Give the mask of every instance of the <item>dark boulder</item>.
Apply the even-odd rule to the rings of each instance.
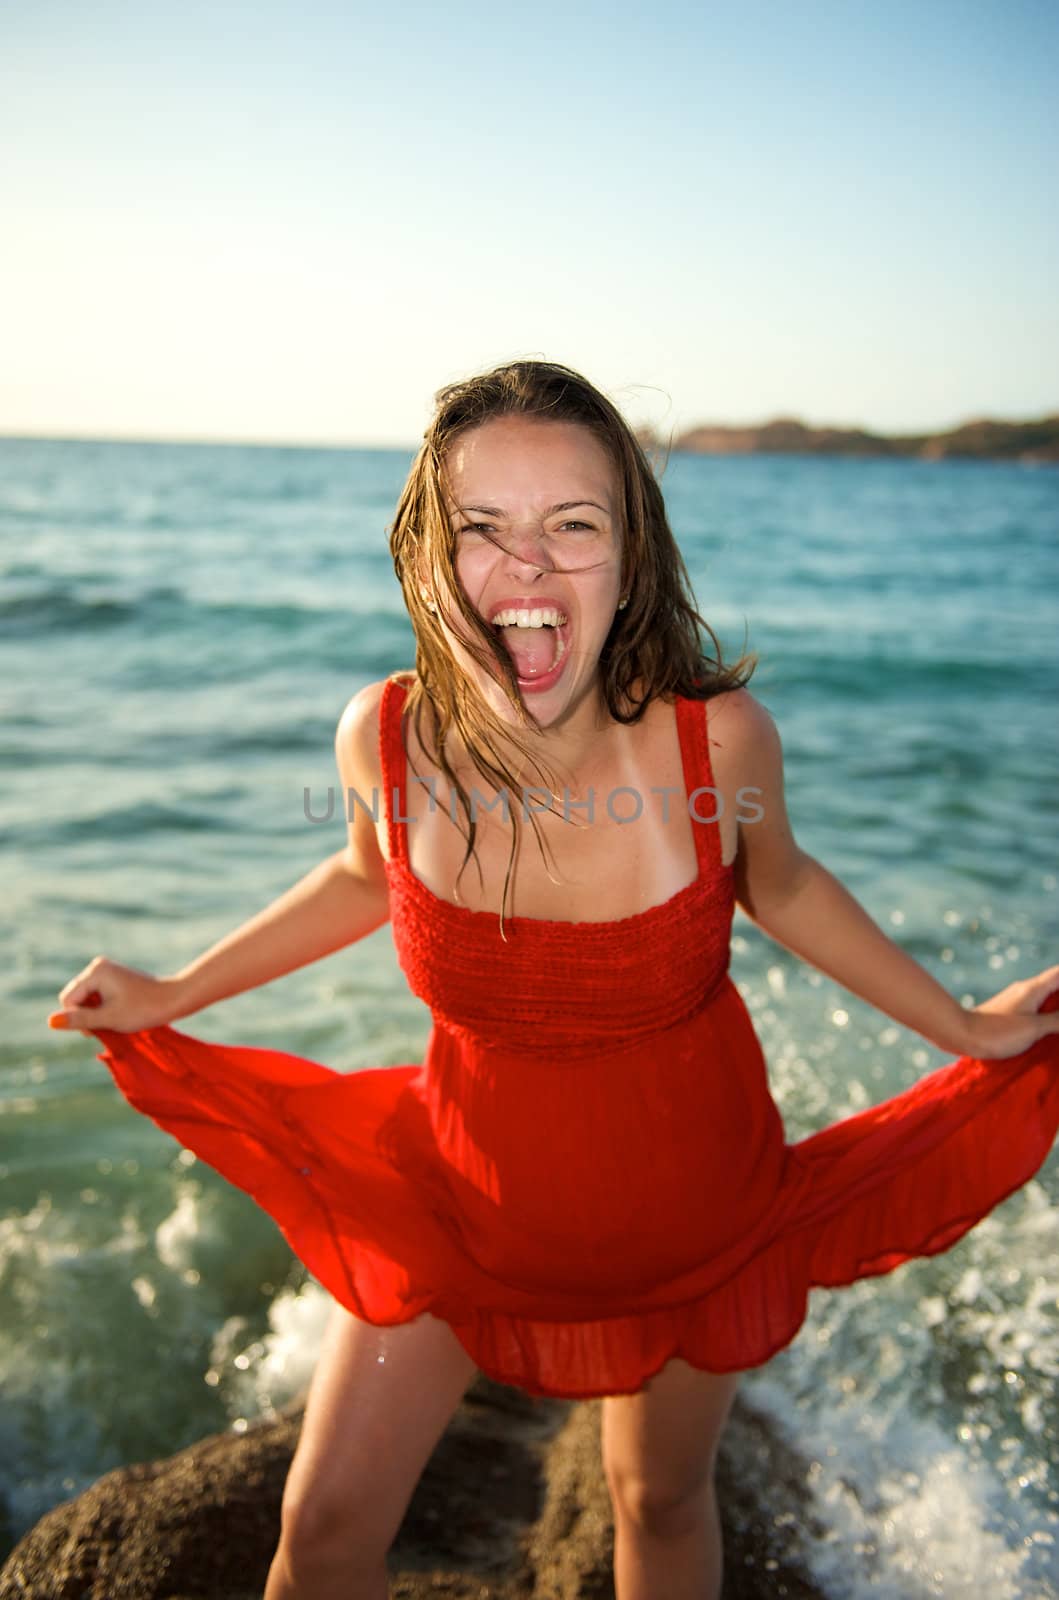
[[[612,1597],[612,1522],[599,1451],[599,1402],[539,1401],[480,1377],[469,1391],[423,1474],[391,1553],[391,1594],[401,1600],[573,1600],[577,1597]],[[20,1541],[0,1572],[1,1600],[259,1600],[278,1535],[282,1489],[301,1424],[300,1404],[245,1431],[211,1436],[165,1460],[111,1471],[81,1495],[47,1513]],[[726,1541],[725,1600],[808,1600],[817,1593],[797,1567],[796,1546],[808,1537],[804,1465],[745,1403],[738,1399],[724,1437],[718,1479]],[[769,1505],[759,1504],[753,1484],[770,1484]]]

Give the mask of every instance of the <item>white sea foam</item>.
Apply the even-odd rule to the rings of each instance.
[[[232,1419],[254,1416],[270,1416],[306,1388],[311,1377],[334,1301],[331,1296],[312,1280],[298,1291],[285,1291],[276,1297],[269,1309],[270,1330],[260,1340],[245,1342],[245,1318],[232,1319],[220,1330],[213,1343],[211,1369]]]
[[[188,1393],[162,1380],[179,1350],[185,1357],[180,1382],[194,1381],[193,1352],[216,1317],[214,1297],[198,1288],[200,1274],[192,1262],[216,1260],[232,1249],[215,1220],[216,1192],[203,1196],[195,1183],[181,1177],[171,1190],[171,1209],[152,1230],[138,1194],[112,1209],[103,1203],[109,1167],[101,1162],[99,1186],[83,1186],[63,1207],[44,1191],[27,1211],[0,1218],[0,1298],[9,1308],[0,1347],[0,1509],[16,1539],[52,1506],[82,1491],[108,1469],[159,1454],[189,1426]],[[209,1432],[207,1404],[198,1432]],[[129,1388],[129,1372],[136,1372],[140,1388]]]
[[[886,1414],[845,1406],[836,1413],[827,1405],[810,1414],[791,1398],[784,1384],[767,1379],[746,1380],[746,1396],[778,1423],[787,1439],[808,1461],[805,1483],[811,1495],[810,1514],[826,1531],[800,1552],[816,1582],[836,1600],[982,1600],[1028,1600],[1049,1593],[1043,1575],[1033,1576],[1028,1559],[1030,1546],[1051,1550],[1054,1535],[1043,1525],[1026,1531],[1014,1547],[1004,1527],[1005,1488],[994,1473],[954,1446],[942,1427],[916,1418],[901,1404]]]
[[[80,1235],[76,1214],[53,1207],[49,1193],[41,1193],[29,1211],[0,1219],[0,1293],[18,1307],[19,1319],[9,1318],[0,1348],[0,1390],[5,1398],[0,1414],[0,1492],[9,1525],[17,1536],[55,1504],[79,1492],[119,1459],[108,1456],[90,1394],[92,1385],[85,1366],[92,1366],[98,1333],[88,1320],[82,1338],[83,1361],[71,1360],[64,1334],[71,1307],[85,1304],[84,1290],[98,1266],[109,1272],[116,1257],[126,1261],[144,1246],[144,1236],[134,1217],[125,1212],[116,1231],[105,1243],[88,1246]]]
[[[187,1271],[192,1265],[193,1248],[200,1238],[202,1230],[202,1211],[197,1186],[185,1185],[179,1189],[176,1207],[155,1231],[155,1245],[160,1262],[174,1271]]]
[[[813,1516],[827,1531],[804,1549],[805,1561],[824,1591],[840,1600],[982,1600],[1044,1600],[1059,1593],[1059,1498],[1047,1479],[1057,1425],[1055,1400],[1059,1361],[1059,1274],[1056,1269],[1059,1218],[1043,1184],[1034,1180],[946,1256],[912,1263],[893,1274],[814,1296],[809,1318],[795,1344],[742,1383],[746,1398],[769,1415],[808,1464],[805,1477]]]

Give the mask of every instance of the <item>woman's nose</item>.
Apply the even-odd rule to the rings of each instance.
[[[543,571],[551,565],[547,547],[547,541],[541,528],[528,525],[510,528],[503,541],[509,563],[517,567],[531,567]]]

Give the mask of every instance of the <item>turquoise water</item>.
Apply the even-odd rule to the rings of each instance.
[[[356,687],[412,662],[411,637],[384,537],[411,455],[397,452],[33,442],[0,441],[0,676],[7,914],[0,967],[6,1025],[0,1045],[0,1504],[9,1538],[111,1466],[164,1453],[280,1404],[309,1373],[326,1301],[256,1206],[125,1104],[87,1038],[50,1033],[43,1021],[63,983],[97,953],[153,971],[173,970],[258,910],[342,843],[342,823],[307,824],[302,793],[336,783],[331,746],[338,714]],[[704,613],[733,654],[747,642],[762,658],[751,688],[773,713],[785,741],[789,808],[801,843],[836,872],[882,925],[954,993],[976,999],[1059,959],[1055,555],[1059,521],[1059,472],[986,464],[673,457],[664,473],[665,496]],[[1046,1475],[1059,1441],[1059,1163],[1054,1153],[1038,1176],[946,1255],[844,1291],[818,1292],[798,1341],[743,1384],[811,1456],[815,1513],[827,1532],[806,1554],[833,1595],[1038,1597],[1059,1590],[1059,1492]],[[737,914],[732,968],[766,1047],[775,1092],[792,1139],[901,1088],[945,1057],[801,964]],[[386,927],[355,947],[181,1023],[198,1036],[293,1050],[343,1070],[419,1059],[428,1027],[425,1008],[405,991]]]

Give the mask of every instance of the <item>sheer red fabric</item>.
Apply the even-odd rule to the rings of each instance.
[[[412,873],[407,852],[402,682],[391,678],[383,694],[381,725],[393,938],[403,973],[434,1016],[424,1062],[343,1074],[291,1053],[206,1042],[169,1026],[129,1034],[95,1029],[105,1061],[126,1099],[253,1198],[274,1218],[297,1256],[340,1303],[373,1324],[397,1325],[429,1312],[447,1321],[482,1371],[532,1394],[583,1397],[637,1392],[673,1355],[714,1373],[759,1366],[797,1335],[812,1286],[840,1286],[946,1249],[1042,1166],[1059,1127],[1059,1036],[1006,1061],[957,1060],[926,1075],[907,1091],[788,1145],[753,1025],[728,970],[734,892],[715,826],[695,826],[698,878],[663,904],[619,921],[571,923],[512,917],[473,912],[439,899]],[[675,706],[687,793],[712,786],[707,705],[678,697]]]

